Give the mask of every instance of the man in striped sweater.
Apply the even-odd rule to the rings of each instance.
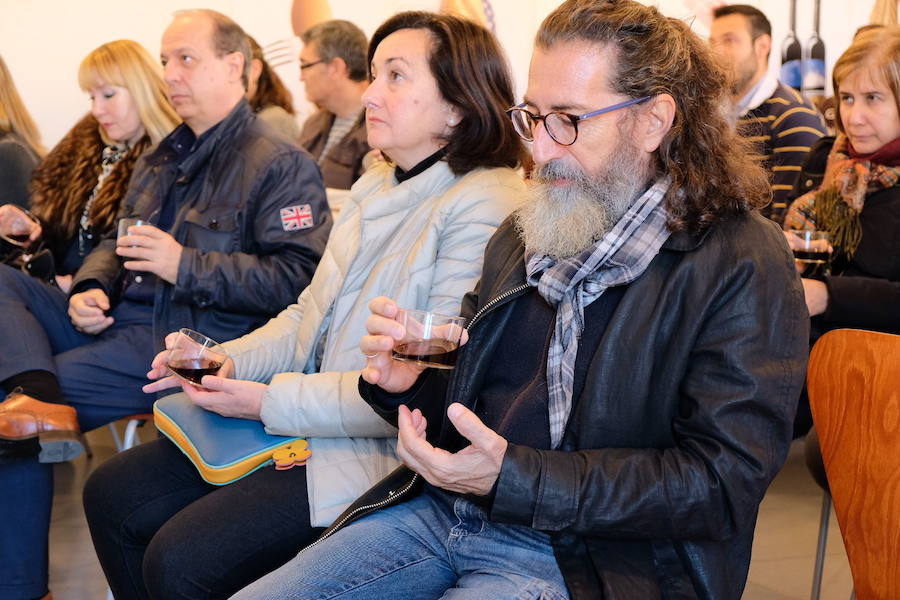
[[[768,72],[768,61],[772,43],[770,22],[761,11],[749,5],[727,5],[716,8],[711,29],[710,42],[713,50],[733,74],[732,89],[738,128],[742,135],[755,143],[759,158],[771,173],[772,203],[762,211],[768,217],[780,223],[786,210],[788,197],[799,174],[802,162],[813,143],[827,132],[822,117],[809,100],[793,89],[779,82],[775,76]]]

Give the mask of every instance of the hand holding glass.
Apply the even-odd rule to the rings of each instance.
[[[166,365],[170,371],[182,379],[194,385],[200,386],[204,375],[216,375],[229,357],[220,344],[202,334],[187,328],[181,328],[167,356]]]
[[[437,313],[422,310],[400,309],[396,319],[405,329],[405,336],[394,345],[392,355],[395,360],[415,363],[421,366],[445,369],[454,369],[465,321],[462,317],[441,315]]]
[[[0,207],[0,237],[12,244],[24,248],[28,248],[33,240],[31,238],[36,229],[40,229],[40,223],[36,217],[29,212],[13,204],[6,204]]]
[[[819,278],[827,274],[832,249],[829,242],[830,234],[824,231],[810,230],[791,230],[787,232],[789,237],[788,241],[794,255],[798,270],[803,278]]]
[[[122,218],[118,221],[117,234],[117,241],[129,235],[129,228],[133,226],[139,226],[147,224],[145,221],[137,218]]]

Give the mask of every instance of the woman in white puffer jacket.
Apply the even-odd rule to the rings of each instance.
[[[224,345],[234,364],[219,377],[205,376],[202,389],[186,385],[185,390],[198,405],[224,415],[261,419],[269,433],[307,437],[312,454],[306,466],[283,471],[266,468],[219,489],[204,482],[188,459],[167,439],[156,440],[119,455],[95,471],[85,489],[85,510],[99,558],[116,597],[187,598],[224,598],[287,560],[308,543],[356,498],[400,464],[394,453],[396,433],[360,399],[356,385],[365,361],[358,348],[372,297],[395,297],[402,306],[458,315],[462,296],[476,285],[481,270],[483,249],[495,229],[523,199],[526,187],[516,171],[524,152],[504,112],[514,101],[507,65],[492,35],[476,24],[446,15],[411,11],[391,17],[375,34],[369,48],[370,86],[364,95],[369,143],[391,160],[377,163],[357,181],[343,207],[313,280],[295,303],[258,330]],[[177,384],[168,377],[146,386],[149,392]],[[150,377],[166,376],[162,354],[155,362]]]

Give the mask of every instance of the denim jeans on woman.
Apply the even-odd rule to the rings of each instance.
[[[408,502],[372,513],[304,551],[278,570],[257,581],[234,596],[233,600],[323,600],[333,598],[344,600],[372,600],[376,599],[415,600],[444,599],[451,600],[567,600],[569,596],[547,534],[522,526],[489,522],[483,509],[465,499],[449,495],[432,488]]]

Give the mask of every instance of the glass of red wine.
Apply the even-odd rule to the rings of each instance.
[[[31,235],[35,228],[40,226],[38,219],[28,211],[13,204],[6,204],[0,207],[0,237],[8,243],[26,250],[32,245]]]
[[[167,367],[177,376],[195,386],[200,386],[203,376],[217,374],[228,357],[221,345],[204,335],[187,328],[181,328],[174,343],[170,349],[167,358]]]
[[[395,360],[415,363],[421,366],[445,369],[451,369],[455,367],[459,344],[465,321],[463,317],[442,315],[431,311],[407,309],[401,309],[395,319],[405,327],[405,335],[393,348],[392,355]]]
[[[789,232],[793,237],[790,244],[798,270],[803,278],[818,279],[827,275],[831,257],[831,249],[829,232],[814,230],[790,230]]]

